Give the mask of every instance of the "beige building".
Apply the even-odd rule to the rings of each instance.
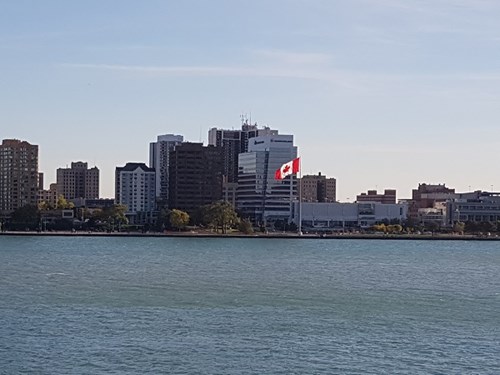
[[[362,193],[355,198],[358,203],[365,202],[376,202],[384,204],[396,204],[396,190],[392,189],[385,189],[383,194],[379,194],[376,190],[368,190],[367,193]]]
[[[57,194],[62,195],[68,200],[79,198],[92,199],[99,199],[99,169],[95,167],[89,169],[87,163],[79,161],[71,163],[71,168],[61,168],[57,169]]]
[[[57,203],[58,196],[57,189],[57,183],[53,183],[49,185],[51,187],[47,190],[42,190],[44,189],[39,190],[38,195],[37,203],[39,204],[43,202],[45,202],[49,205],[55,208]]]
[[[27,142],[14,139],[5,139],[0,146],[0,213],[8,214],[17,209],[26,205],[36,205],[39,186],[38,161],[38,146]]]
[[[320,173],[319,171],[318,175],[306,175],[301,178],[302,200],[304,202],[336,202],[336,178],[328,178]]]

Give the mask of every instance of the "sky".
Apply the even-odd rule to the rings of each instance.
[[[337,199],[354,202],[356,195],[369,189],[397,189],[399,198],[408,198],[419,183],[444,183],[458,191],[481,190],[500,190],[500,177],[496,165],[500,141],[500,1],[496,0],[163,0],[94,0],[78,1],[56,0],[0,0],[0,139],[15,138],[39,145],[39,168],[45,175],[45,187],[55,180],[55,170],[80,159],[101,170],[101,197],[114,197],[114,168],[129,162],[148,162],[149,143],[162,133],[182,134],[188,142],[207,141],[208,130],[213,127],[234,129],[241,127],[241,115],[251,116],[252,122],[278,130],[283,134],[293,134],[302,162],[302,174],[323,174],[337,179]]]

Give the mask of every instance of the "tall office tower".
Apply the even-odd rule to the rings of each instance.
[[[183,135],[165,134],[157,137],[157,142],[150,142],[149,167],[154,168],[156,172],[156,185],[155,190],[156,198],[160,206],[164,207],[168,204],[169,184],[169,152],[173,150],[175,146],[183,142]]]
[[[237,207],[241,212],[243,217],[248,218],[255,224],[266,225],[278,220],[292,221],[292,202],[297,199],[297,177],[292,175],[282,180],[275,180],[275,171],[285,163],[297,158],[297,147],[293,145],[293,135],[267,135],[253,138],[249,141],[248,152],[239,155],[239,167],[237,197]]]
[[[302,176],[300,183],[300,187],[302,191],[301,198],[303,202],[336,202],[336,178],[328,178],[320,173],[317,175],[308,175]]]
[[[4,139],[0,147],[0,213],[8,215],[15,210],[26,205],[36,205],[39,184],[38,165],[38,146],[27,142],[14,139]]]
[[[143,224],[154,222],[156,204],[155,183],[156,177],[155,170],[146,166],[144,163],[128,163],[123,167],[116,167],[115,174],[115,203],[127,206],[126,215],[131,224]]]
[[[279,131],[270,129],[269,127],[258,128],[258,124],[250,125],[246,120],[242,125],[241,130],[228,130],[213,128],[209,130],[208,137],[208,144],[223,148],[224,174],[227,183],[234,183],[238,181],[238,155],[248,151],[249,139],[259,136],[272,135],[277,135]]]
[[[222,199],[222,188],[223,166],[222,149],[213,145],[205,146],[201,143],[183,143],[176,146],[170,153],[170,165],[169,172],[170,178],[169,185],[170,189],[169,194],[169,208],[182,210],[192,214],[200,207],[207,204],[210,204]]]
[[[86,162],[79,161],[71,163],[71,168],[58,168],[56,172],[56,179],[58,195],[63,195],[66,200],[81,198],[88,199],[99,199],[99,169],[95,167],[89,169]]]

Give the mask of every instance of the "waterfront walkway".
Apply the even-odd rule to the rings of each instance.
[[[0,235],[9,236],[72,236],[76,237],[80,236],[87,237],[91,236],[100,237],[156,237],[199,238],[257,238],[261,239],[265,238],[270,239],[335,239],[395,240],[462,240],[500,241],[499,235],[477,235],[467,234],[463,235],[455,234],[409,234],[357,233],[319,234],[312,234],[308,233],[300,235],[295,233],[283,233],[281,232],[245,234],[238,232],[224,234],[207,231],[166,232],[162,233],[156,232],[99,232],[77,231],[48,231],[44,232],[28,231],[6,231],[0,233]]]

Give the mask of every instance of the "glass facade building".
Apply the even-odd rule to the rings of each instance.
[[[290,221],[292,212],[292,202],[298,198],[297,181],[297,176],[289,176],[282,180],[275,180],[275,171],[284,164],[297,157],[297,147],[293,145],[293,135],[268,135],[253,138],[249,140],[249,151],[239,155],[238,170],[237,207],[242,217],[250,219],[254,225],[262,225],[270,228],[274,222],[281,220]]]

